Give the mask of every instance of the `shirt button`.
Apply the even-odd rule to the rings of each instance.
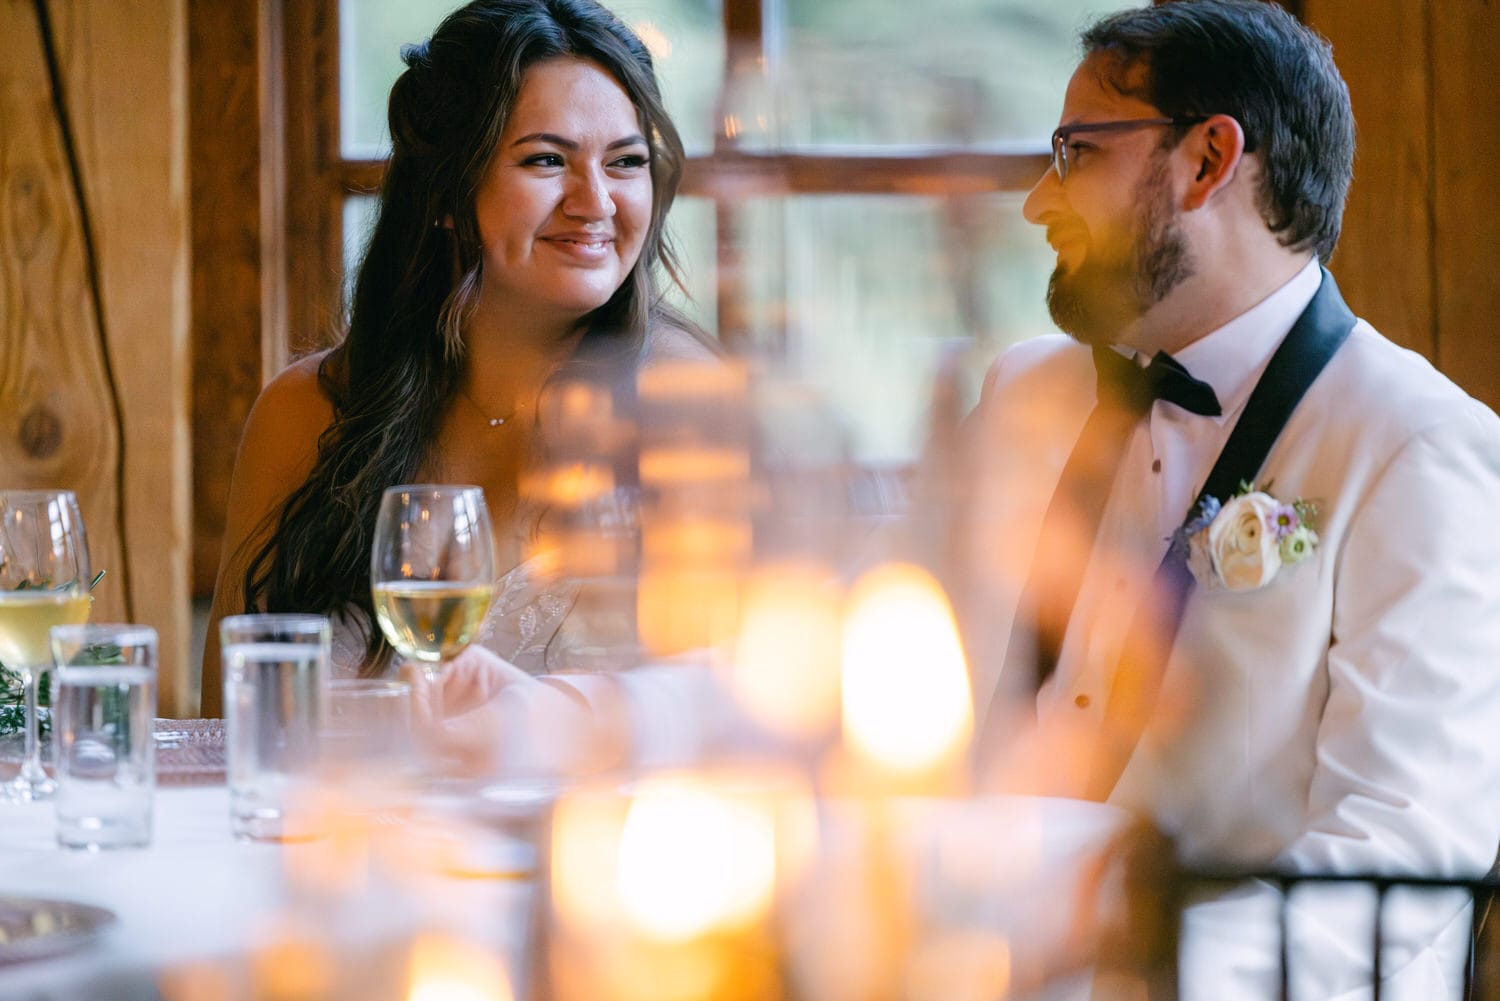
[[[1153,473],[1160,473],[1162,466],[1160,459],[1158,459],[1153,461],[1151,469]]]
[[[1087,694],[1079,694],[1075,697],[1074,702],[1075,706],[1080,709],[1086,709],[1090,704],[1091,700]]]

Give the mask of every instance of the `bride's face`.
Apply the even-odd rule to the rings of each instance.
[[[639,257],[650,224],[653,198],[649,147],[636,109],[620,84],[597,63],[574,57],[558,57],[534,64],[525,73],[516,102],[480,186],[475,207],[484,255],[482,295],[489,306],[513,307],[574,320],[603,305],[621,287]]]

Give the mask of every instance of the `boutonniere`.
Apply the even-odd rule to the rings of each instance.
[[[1268,585],[1283,566],[1295,565],[1308,557],[1320,543],[1315,527],[1317,511],[1315,503],[1300,499],[1287,503],[1278,500],[1269,493],[1269,483],[1264,490],[1242,481],[1239,491],[1223,503],[1211,496],[1203,498],[1194,516],[1178,531],[1173,543],[1186,557],[1187,565],[1200,585],[1210,590],[1251,591]]]

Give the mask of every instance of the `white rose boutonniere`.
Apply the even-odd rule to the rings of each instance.
[[[1287,504],[1277,500],[1267,491],[1242,482],[1240,491],[1222,504],[1214,497],[1203,498],[1196,515],[1180,530],[1174,544],[1183,550],[1189,568],[1200,585],[1206,588],[1248,592],[1270,584],[1282,567],[1303,561],[1313,552],[1319,541],[1314,525],[1317,513],[1315,504],[1300,499]]]

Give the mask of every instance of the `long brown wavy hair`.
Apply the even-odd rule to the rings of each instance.
[[[574,364],[632,365],[641,358],[648,329],[657,321],[683,326],[681,317],[661,301],[658,272],[679,276],[663,227],[682,173],[683,144],[662,103],[650,53],[630,29],[594,0],[475,0],[447,17],[427,42],[402,48],[406,68],[391,89],[388,113],[393,149],[380,194],[378,214],[357,276],[346,336],[319,365],[319,383],[333,405],[333,421],[319,438],[316,465],[273,516],[276,529],[248,561],[243,583],[245,610],[338,612],[357,606],[373,624],[369,561],[378,504],[385,488],[418,478],[464,371],[463,326],[478,302],[484,253],[475,210],[476,194],[531,64],[563,55],[591,59],[611,73],[633,102],[649,141],[653,199],[651,220],[640,257],[611,299],[586,317]],[[368,628],[364,672],[372,673],[388,662],[390,650],[377,628]]]

